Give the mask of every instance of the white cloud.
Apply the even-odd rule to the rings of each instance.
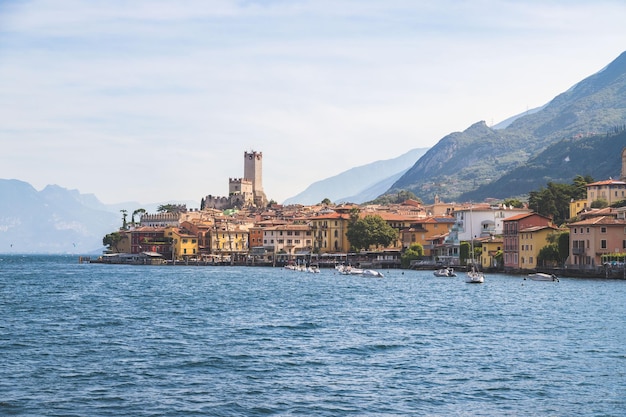
[[[0,178],[20,178],[40,188],[51,182],[93,193],[107,202],[135,199],[145,202],[169,199],[198,199],[207,194],[226,194],[228,178],[243,175],[242,152],[252,149],[264,152],[264,186],[269,197],[280,201],[303,190],[308,184],[358,165],[399,155],[415,147],[431,146],[447,133],[464,129],[480,119],[494,124],[515,114],[540,105],[602,67],[623,51],[625,5],[620,1],[536,1],[518,2],[487,0],[475,2],[377,1],[115,1],[94,3],[83,0],[50,1],[38,0],[0,8],[0,78],[12,81],[0,84],[0,141],[4,147],[0,162]]]

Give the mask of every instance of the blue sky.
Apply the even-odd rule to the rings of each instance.
[[[192,200],[228,193],[228,178],[243,176],[243,151],[263,151],[264,188],[269,198],[281,201],[298,193],[312,183],[360,165],[398,156],[411,149],[432,146],[445,135],[484,119],[489,125],[543,104],[609,63],[626,49],[626,1],[389,0],[143,1],[32,0],[0,2],[0,178],[18,178],[40,189],[50,183],[96,195],[102,202]]]

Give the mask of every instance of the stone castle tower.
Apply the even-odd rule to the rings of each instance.
[[[229,208],[254,206],[259,207],[266,207],[268,202],[262,187],[262,153],[253,151],[251,152],[244,152],[244,178],[229,178],[229,195],[226,197],[207,195],[201,202],[201,209],[211,208],[221,210]]]
[[[249,152],[245,151],[244,154],[244,179],[249,180],[252,184],[252,189],[254,196],[254,204],[258,207],[263,207],[267,205],[267,199],[263,190],[262,181],[262,152],[253,151]]]

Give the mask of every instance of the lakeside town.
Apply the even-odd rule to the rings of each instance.
[[[569,201],[569,220],[557,225],[552,218],[533,211],[527,204],[513,205],[505,202],[449,203],[437,196],[430,205],[411,198],[391,204],[333,204],[327,200],[311,206],[278,204],[268,201],[262,186],[262,152],[244,152],[244,177],[229,179],[229,196],[207,196],[201,200],[201,208],[188,210],[184,205],[166,205],[153,215],[139,208],[129,213],[123,209],[122,227],[103,238],[109,250],[96,260],[84,260],[104,263],[284,266],[291,265],[313,265],[324,267],[348,264],[371,268],[435,269],[444,266],[464,269],[472,258],[483,270],[513,273],[548,272],[568,276],[626,277],[624,262],[626,251],[626,207],[615,204],[626,200],[626,147],[622,152],[622,172],[619,180],[611,178],[586,184],[587,198]],[[357,233],[357,225],[376,228],[376,233],[368,232],[369,240]],[[559,248],[568,253],[560,257],[554,254]]]

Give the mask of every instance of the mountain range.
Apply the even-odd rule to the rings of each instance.
[[[445,136],[434,147],[413,149],[396,158],[352,168],[335,176],[316,182],[299,194],[288,199],[284,203],[315,204],[327,198],[335,202],[363,203],[382,195],[408,189],[426,202],[432,201],[437,194],[446,201],[481,201],[487,198],[501,199],[522,196],[545,185],[547,181],[570,182],[577,175],[589,175],[599,180],[619,176],[621,169],[620,151],[626,144],[626,52],[622,54],[602,70],[578,83],[543,106],[510,118],[492,127],[480,120],[462,132],[455,132]],[[102,251],[102,237],[122,225],[122,210],[127,210],[129,218],[133,210],[141,208],[155,213],[159,203],[145,204],[134,202],[105,205],[92,194],[85,194],[51,184],[39,192],[28,183],[14,179],[0,179],[0,253],[96,253]],[[170,202],[166,203],[183,203],[195,206],[194,202]]]
[[[118,229],[122,224],[122,214],[119,210],[127,210],[129,222],[133,210],[143,208],[148,212],[155,213],[159,204],[141,205],[135,202],[129,202],[110,205],[102,204],[94,194],[83,194],[76,190],[71,190],[55,185],[49,185],[39,192],[29,183],[14,179],[0,179],[0,253],[78,253],[82,254],[101,253],[103,248],[102,240],[105,235]],[[171,202],[184,204],[189,202]]]
[[[537,181],[519,181],[514,170],[541,160],[540,155],[552,145],[562,142],[564,147],[573,145],[573,140],[583,141],[613,131],[626,123],[626,51],[601,71],[581,81],[540,108],[516,117],[502,129],[490,128],[481,120],[464,131],[452,133],[443,138],[425,154],[401,177],[390,188],[387,193],[403,190],[410,190],[425,201],[432,201],[437,194],[449,201],[481,200],[487,198],[505,198],[512,195],[524,195],[536,187]],[[598,161],[588,155],[571,164],[579,173],[590,172]],[[614,161],[613,175],[619,175],[621,159],[607,148],[598,150],[600,160]],[[537,179],[541,177],[537,170],[525,171],[529,177]],[[546,176],[552,178],[563,178],[556,172]],[[558,170],[557,165],[543,168]]]
[[[426,152],[429,148],[418,148],[409,151],[398,157],[391,159],[378,161],[368,164],[352,168],[332,177],[313,183],[302,192],[285,200],[282,204],[300,204],[309,205],[316,204],[327,198],[335,203],[350,202],[358,204],[372,200],[384,193]]]

